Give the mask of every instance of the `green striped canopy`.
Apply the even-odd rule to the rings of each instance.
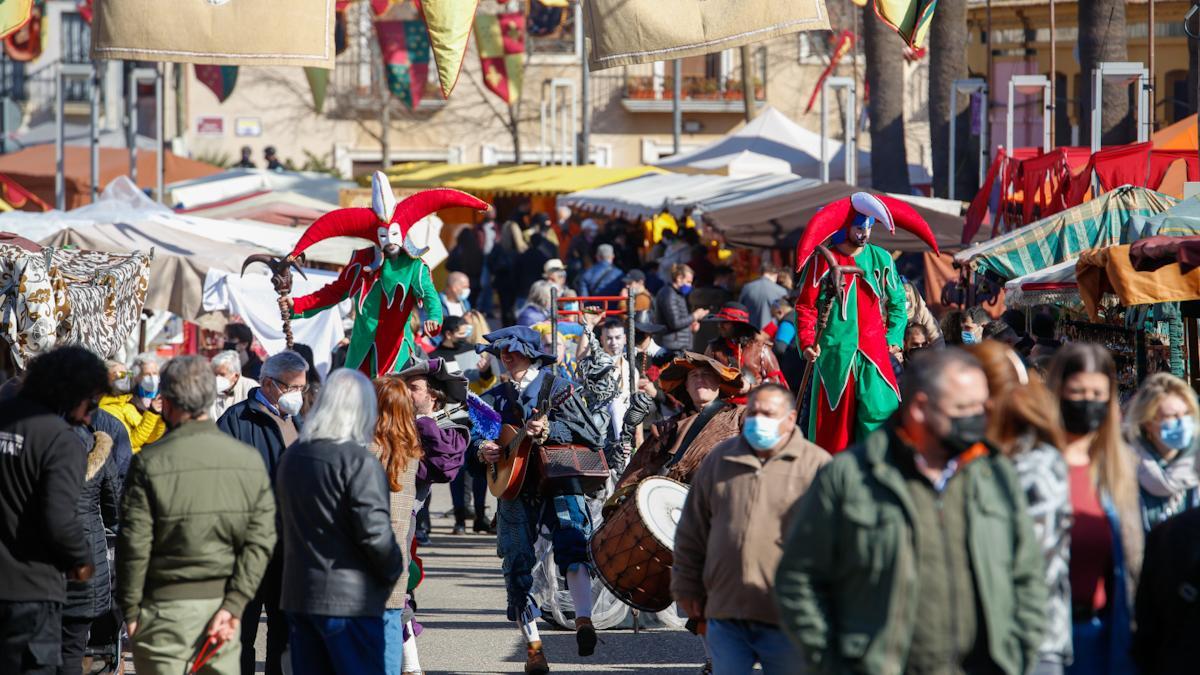
[[[955,254],[955,261],[979,273],[991,273],[1006,280],[1024,276],[1077,257],[1082,251],[1130,242],[1137,237],[1131,237],[1131,221],[1136,218],[1145,219],[1165,211],[1179,202],[1174,198],[1142,187],[1122,186],[1081,205],[1058,213]]]

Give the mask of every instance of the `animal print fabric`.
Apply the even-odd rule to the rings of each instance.
[[[30,359],[61,344],[81,344],[104,358],[115,353],[138,323],[148,287],[150,256],[139,252],[120,254],[51,248],[36,253],[12,244],[0,244],[0,334],[8,344],[15,363],[22,368]]]

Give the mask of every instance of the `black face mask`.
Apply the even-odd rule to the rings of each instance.
[[[227,340],[223,346],[223,351],[237,351],[237,343],[232,341]]]
[[[1096,431],[1103,423],[1108,413],[1109,401],[1063,399],[1060,406],[1064,425],[1067,431],[1073,434],[1082,435]]]
[[[984,413],[955,417],[948,417],[950,424],[949,432],[941,439],[943,446],[957,456],[985,439],[987,424],[987,419]]]

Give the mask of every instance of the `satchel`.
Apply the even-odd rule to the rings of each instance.
[[[603,488],[609,476],[609,470],[603,453],[581,445],[546,445],[538,447],[539,483],[539,491],[544,495],[552,495],[560,492],[580,490],[586,494]]]

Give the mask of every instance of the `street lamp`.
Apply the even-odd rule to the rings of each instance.
[[[829,164],[827,119],[828,107],[827,91],[831,89],[844,89],[847,93],[847,100],[843,110],[843,131],[844,181],[851,186],[856,185],[857,181],[855,161],[856,161],[855,124],[854,114],[856,95],[856,85],[853,77],[829,77],[822,85],[820,98],[821,118],[821,181],[829,182]]]
[[[957,137],[956,133],[957,113],[957,98],[960,93],[966,95],[979,92],[986,103],[988,99],[988,84],[982,77],[953,80],[950,101],[949,138],[948,183],[948,199],[955,199],[956,169],[956,153]],[[978,178],[979,185],[983,185],[988,165],[988,107],[985,102],[981,109]]]
[[[1091,151],[1094,153],[1101,149],[1102,103],[1102,89],[1106,80],[1114,80],[1116,85],[1124,87],[1137,80],[1138,143],[1149,140],[1150,125],[1149,106],[1149,93],[1150,81],[1148,69],[1140,62],[1100,62],[1092,72],[1093,77],[1091,123]]]
[[[1043,152],[1049,153],[1051,146],[1051,132],[1053,108],[1053,103],[1051,99],[1051,81],[1046,75],[1013,75],[1009,81],[1008,91],[1006,135],[1006,149],[1011,155],[1014,147],[1014,122],[1015,94],[1020,93],[1026,96],[1032,95],[1041,90],[1043,100],[1043,140],[1042,144]]]

